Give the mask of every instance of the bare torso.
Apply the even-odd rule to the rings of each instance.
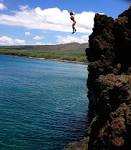
[[[74,15],[71,15],[70,19],[74,22],[75,20]]]

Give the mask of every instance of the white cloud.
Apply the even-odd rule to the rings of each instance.
[[[39,7],[32,9],[27,6],[20,6],[20,9],[16,11],[12,14],[6,15],[8,14],[0,14],[0,24],[25,27],[31,29],[37,29],[57,31],[68,32],[72,32],[72,26],[71,28],[72,22],[70,19],[69,12],[66,10],[61,10],[58,8],[53,8],[43,9]],[[77,22],[76,26],[77,30],[77,32],[86,33],[91,33],[93,28],[95,12],[91,12],[83,11],[85,12],[77,13],[76,13],[75,17]]]
[[[26,37],[27,36],[30,36],[32,34],[29,32],[25,32]]]
[[[45,45],[45,43],[40,42],[36,42],[35,45]]]
[[[83,35],[78,37],[70,36],[57,36],[57,42],[56,40],[57,44],[71,43],[73,42],[82,43],[87,43],[89,38],[89,35]]]
[[[0,45],[25,45],[26,44],[25,40],[17,39],[16,37],[16,39],[6,36],[1,36],[0,39]]]
[[[4,10],[6,7],[3,3],[0,2],[0,10]]]
[[[38,41],[43,39],[44,38],[40,36],[36,36],[34,37],[33,38],[33,39]]]
[[[36,42],[31,45],[56,45],[53,43],[45,42],[47,43],[43,42],[36,41]]]
[[[29,9],[29,6],[27,5],[20,5],[19,8],[20,10],[24,10]]]

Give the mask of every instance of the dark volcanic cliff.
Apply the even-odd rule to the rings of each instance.
[[[120,14],[117,19],[113,20],[113,18],[103,15],[95,14],[95,22],[94,26],[93,31],[89,38],[89,47],[86,51],[88,59],[90,62],[88,68],[89,74],[87,84],[88,88],[89,106],[89,117],[90,125],[88,131],[87,138],[76,144],[72,144],[68,150],[103,150],[131,150],[131,141],[130,143],[131,135],[131,53],[130,55],[131,47],[131,6],[129,9]]]
[[[90,120],[94,120],[90,126],[89,137],[88,150],[124,150],[131,149],[131,142],[129,142],[131,138],[131,57],[130,53],[131,49],[131,6],[130,8],[117,17],[119,18],[114,20],[110,17],[103,15],[96,14],[95,18],[95,22],[93,32],[89,39],[89,43],[90,49],[87,49],[87,55],[90,62],[89,67],[89,75],[87,84],[88,86],[89,92],[88,94],[90,103],[89,108],[89,114]]]

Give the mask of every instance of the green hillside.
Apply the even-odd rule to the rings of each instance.
[[[51,45],[37,45],[19,46],[0,46],[0,54],[13,55],[23,56],[32,57],[40,58],[53,59],[67,60],[70,61],[86,62],[86,59],[85,50],[88,46],[88,43],[81,44],[77,43],[71,43],[67,44]]]

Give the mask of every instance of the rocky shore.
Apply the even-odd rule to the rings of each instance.
[[[88,128],[88,132],[86,137],[79,142],[73,143],[68,146],[65,150],[131,150],[131,141],[130,143],[131,135],[131,53],[130,55],[131,47],[131,6],[129,9],[120,14],[117,19],[114,19],[105,15],[101,15],[97,14],[95,15],[93,32],[89,38],[89,48],[85,50],[90,62],[88,66],[89,76],[88,74],[87,88],[88,86],[89,110],[88,117],[90,124]]]

